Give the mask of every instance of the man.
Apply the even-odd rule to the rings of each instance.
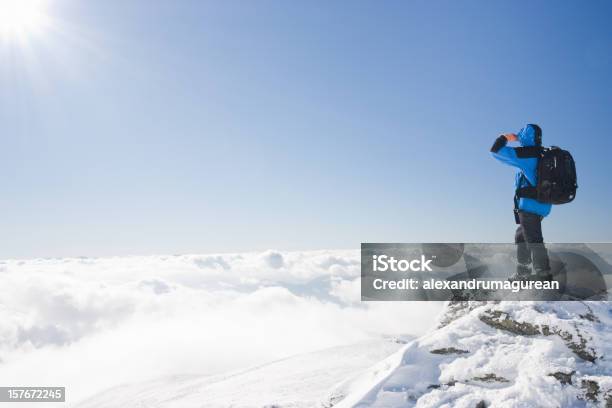
[[[517,246],[517,267],[516,274],[509,279],[518,280],[528,279],[531,274],[531,263],[537,279],[542,280],[551,280],[552,278],[547,250],[544,245],[541,222],[551,211],[551,204],[543,203],[531,198],[519,197],[515,196],[515,218],[518,225],[515,236],[515,242]],[[507,142],[518,142],[522,147],[541,146],[542,140],[542,130],[538,125],[528,124],[516,134],[510,133],[499,136],[491,148],[492,156],[501,162],[517,168],[515,179],[515,189],[537,185],[537,168],[539,158],[533,157],[526,158],[518,157],[517,152],[514,148],[507,146]]]

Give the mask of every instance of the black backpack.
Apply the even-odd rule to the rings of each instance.
[[[564,204],[573,201],[576,195],[577,186],[577,180],[575,164],[574,160],[571,154],[567,151],[555,146],[548,148],[537,146],[531,147],[521,147],[515,148],[516,153],[518,158],[539,158],[537,170],[537,185],[518,188],[516,192],[515,202],[521,197],[534,199],[543,203],[558,204]]]

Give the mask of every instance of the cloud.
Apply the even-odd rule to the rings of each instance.
[[[274,251],[268,251],[262,254],[262,258],[267,266],[268,266],[274,269],[279,269],[283,267],[284,265],[284,259],[282,254],[278,252]]]
[[[361,282],[360,278],[350,279],[332,279],[331,283],[330,294],[346,304],[354,304],[359,302],[361,298]]]
[[[149,280],[144,280],[140,282],[139,286],[142,288],[150,288],[154,293],[158,295],[170,292],[172,288],[168,284],[161,280],[157,279],[151,279]]]
[[[207,256],[205,257],[195,257],[193,260],[195,264],[199,267],[204,269],[209,268],[220,268],[224,270],[228,270],[231,268],[227,261],[221,256]]]
[[[381,335],[421,334],[432,325],[432,316],[440,311],[441,305],[433,302],[359,302],[359,255],[357,251],[328,251],[294,252],[267,251],[239,254],[60,259],[43,259],[24,261],[5,260],[0,277],[0,383],[28,385],[65,385],[72,402],[111,386],[169,375],[190,374],[211,374],[263,363],[295,354],[343,344],[349,344]]]

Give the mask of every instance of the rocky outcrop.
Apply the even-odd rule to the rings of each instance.
[[[579,330],[577,325],[574,325],[574,332],[550,326],[549,324],[536,325],[526,322],[520,322],[510,318],[508,314],[498,310],[487,310],[479,316],[480,320],[489,326],[518,335],[526,336],[545,335],[543,336],[557,335],[564,341],[568,348],[574,352],[579,357],[587,361],[593,362],[597,359],[597,355],[594,349],[589,346],[587,337]],[[597,322],[592,312],[585,315],[578,315],[582,318],[591,322]]]
[[[407,344],[391,370],[384,373],[376,372],[377,382],[359,396],[340,401],[338,407],[403,407],[470,406],[474,407],[517,406],[560,407],[585,406],[612,407],[612,306],[606,302],[461,302],[449,302],[437,328],[432,332]]]
[[[480,320],[486,324],[497,329],[504,330],[517,335],[525,335],[530,336],[539,334],[543,334],[538,327],[526,322],[519,322],[508,317],[508,314],[498,310],[487,310],[479,316]]]

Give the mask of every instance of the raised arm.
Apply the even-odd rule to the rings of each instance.
[[[509,134],[502,135],[497,138],[494,143],[490,150],[494,158],[505,164],[523,169],[521,165],[514,149],[507,146],[508,141],[517,141],[517,135],[512,133],[507,133]]]

